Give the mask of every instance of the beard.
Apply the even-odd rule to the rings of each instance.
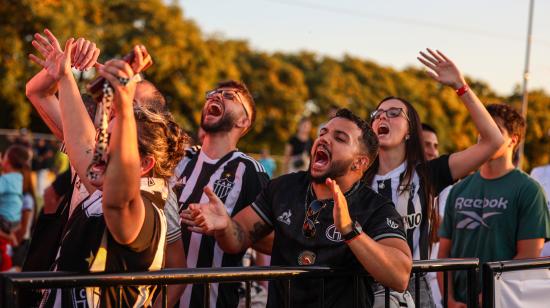
[[[310,162],[309,172],[309,176],[311,181],[317,184],[321,184],[325,183],[326,179],[329,178],[334,179],[345,175],[348,172],[353,162],[352,158],[348,161],[339,160],[331,162],[330,168],[322,174],[314,177],[311,173],[311,164],[314,162]]]
[[[213,123],[205,123],[204,120],[206,116],[204,110],[201,119],[201,123],[200,125],[203,130],[208,133],[213,133],[228,132],[234,127],[235,119],[236,117],[231,113],[226,110],[221,118],[217,121]]]

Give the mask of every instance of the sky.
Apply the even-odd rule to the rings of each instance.
[[[454,61],[465,75],[484,81],[501,95],[510,95],[516,86],[521,86],[525,62],[529,0],[464,0],[460,1],[396,0],[341,0],[335,1],[319,0],[248,0],[218,1],[212,0],[178,0],[185,17],[195,20],[205,35],[215,35],[230,39],[243,39],[248,41],[252,48],[268,52],[282,51],[291,52],[306,50],[323,55],[338,57],[347,54],[374,61],[382,65],[401,69],[412,65],[421,67],[416,58],[419,51],[428,47],[441,50]],[[550,0],[535,0],[531,51],[529,89],[542,88],[550,94],[550,17]]]

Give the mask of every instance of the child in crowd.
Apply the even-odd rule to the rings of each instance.
[[[7,254],[8,245],[17,246],[17,241],[14,232],[18,226],[21,219],[21,215],[23,202],[22,194],[23,186],[23,177],[22,173],[25,168],[30,168],[30,152],[28,148],[20,145],[12,145],[7,150],[1,162],[2,174],[0,177],[0,271],[4,271],[11,268],[11,257]]]

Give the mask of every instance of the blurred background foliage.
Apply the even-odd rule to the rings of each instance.
[[[433,81],[421,70],[411,67],[400,71],[352,56],[337,58],[325,57],[309,51],[294,53],[268,53],[252,49],[246,41],[230,40],[216,35],[206,36],[193,21],[185,17],[184,8],[160,0],[122,1],[0,0],[0,83],[0,128],[27,128],[37,132],[48,131],[25,97],[25,83],[40,69],[27,60],[27,55],[34,51],[31,44],[33,34],[49,27],[63,42],[70,37],[85,37],[94,41],[102,50],[100,61],[122,56],[138,43],[146,45],[156,64],[146,72],[146,78],[152,81],[168,99],[170,108],[183,128],[194,133],[198,126],[205,93],[221,80],[235,79],[244,81],[251,90],[257,103],[258,115],[254,129],[239,143],[240,150],[257,153],[264,146],[270,146],[273,154],[280,154],[286,142],[294,132],[300,117],[310,115],[315,125],[324,122],[332,105],[349,108],[366,118],[381,99],[391,95],[404,97],[414,104],[423,121],[437,128],[442,153],[460,150],[475,142],[477,134],[466,109],[452,90]],[[529,170],[534,166],[550,162],[550,95],[538,90],[530,92],[525,168]],[[519,86],[510,97],[499,96],[484,82],[468,78],[470,85],[485,103],[505,102],[520,108],[521,96]],[[82,88],[93,77],[92,73],[78,75]]]

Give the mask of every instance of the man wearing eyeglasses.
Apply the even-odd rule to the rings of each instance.
[[[243,251],[273,230],[275,234],[271,262],[271,266],[328,266],[358,273],[365,270],[371,275],[359,277],[355,286],[353,277],[317,279],[301,279],[290,281],[290,288],[281,281],[271,281],[269,288],[268,307],[281,307],[288,298],[292,307],[353,307],[371,307],[373,302],[372,284],[374,279],[392,289],[402,291],[406,289],[412,265],[411,254],[406,241],[402,222],[391,201],[374,192],[360,180],[378,153],[378,139],[369,125],[348,110],[342,109],[321,129],[312,149],[309,171],[285,175],[270,181],[254,202],[232,218],[226,212],[222,203],[209,188],[204,188],[208,198],[208,203],[191,204],[187,210],[182,212],[182,222],[195,232],[213,233],[221,249],[232,254]]]
[[[215,89],[206,93],[206,101],[203,108],[200,127],[202,148],[194,147],[186,150],[186,155],[176,168],[175,175],[170,182],[170,192],[165,208],[168,223],[167,240],[166,267],[214,267],[241,266],[244,252],[224,253],[219,247],[213,236],[189,231],[186,227],[180,224],[180,212],[188,207],[191,203],[205,202],[209,199],[202,189],[207,186],[219,199],[226,213],[232,217],[253,201],[268,181],[268,177],[263,167],[257,161],[237,150],[237,143],[251,128],[256,115],[254,100],[244,84],[236,81],[226,81],[218,84]],[[187,285],[185,289],[183,285],[169,287],[169,306],[190,307],[204,307],[204,288],[202,284]],[[211,284],[210,305],[218,307],[238,307],[238,283],[225,283],[223,284]],[[270,245],[270,239],[265,240]],[[156,303],[160,307],[160,300]]]

